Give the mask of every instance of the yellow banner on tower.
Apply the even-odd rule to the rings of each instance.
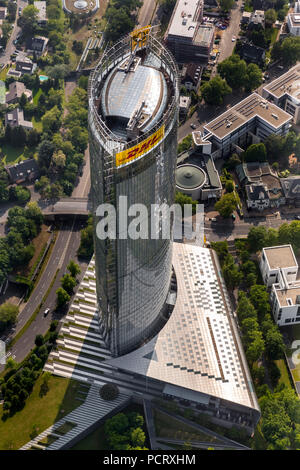
[[[146,139],[142,141],[138,144],[128,149],[123,151],[116,154],[116,166],[118,167],[128,163],[140,157],[144,154],[148,152],[153,148],[158,145],[164,136],[165,126],[163,125],[154,133]]]
[[[136,30],[130,33],[131,39],[131,51],[133,51],[137,44],[139,47],[143,47],[146,45],[151,27],[151,24],[147,26],[143,27]]]

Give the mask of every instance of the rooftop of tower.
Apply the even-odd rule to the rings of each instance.
[[[116,136],[123,138],[133,136],[139,131],[144,132],[152,128],[157,121],[161,118],[165,109],[167,102],[167,84],[162,72],[155,67],[150,57],[143,58],[129,56],[116,67],[112,71],[106,79],[101,95],[101,110],[106,121],[109,127]]]

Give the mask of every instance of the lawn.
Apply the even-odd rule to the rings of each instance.
[[[155,428],[157,437],[183,440],[183,441],[187,442],[194,441],[203,441],[212,443],[220,442],[211,436],[204,433],[191,426],[187,425],[181,421],[177,420],[162,412],[154,409],[154,416]]]
[[[36,106],[38,104],[38,100],[42,92],[42,89],[40,88],[37,89],[39,90],[33,90],[33,102]]]
[[[35,129],[37,129],[37,131],[42,132],[43,128],[41,119],[38,119],[37,121],[36,117],[33,116],[32,119],[32,123]]]
[[[33,391],[27,400],[24,408],[5,422],[0,420],[0,450],[17,450],[31,439],[30,436],[35,426],[39,434],[64,416],[83,403],[75,399],[77,392],[82,385],[77,381],[54,376],[51,376],[49,380],[49,390],[46,395],[40,398],[40,389],[42,382],[42,376],[40,376],[35,385]],[[0,410],[0,418],[2,417],[2,410]]]
[[[1,147],[1,158],[4,164],[4,165],[13,164],[25,159],[26,158],[24,154],[24,147],[14,147],[8,144],[6,144]]]
[[[284,359],[274,361],[280,370],[281,376],[279,380],[279,384],[284,383],[288,388],[292,388],[292,387],[286,364],[284,360]]]

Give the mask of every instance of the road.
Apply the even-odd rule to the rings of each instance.
[[[204,231],[207,241],[218,241],[232,239],[241,237],[242,238],[247,236],[250,229],[254,226],[264,226],[267,228],[279,228],[282,224],[286,222],[290,223],[291,221],[295,219],[294,215],[283,215],[279,218],[269,217],[246,218],[243,220],[237,220],[234,222],[230,219],[226,221],[222,222],[211,222],[206,219],[204,226]]]
[[[14,24],[11,26],[13,27],[11,35],[7,43],[5,51],[0,57],[0,64],[8,65],[6,64],[10,63],[10,57],[16,48],[16,47],[13,43],[17,36],[21,30],[21,29],[17,24],[17,20],[19,16],[19,8],[21,7],[22,9],[27,6],[28,6],[28,3],[22,0],[17,0],[17,7],[16,18]]]
[[[46,293],[58,269],[59,269],[56,279],[46,300],[36,318],[12,348],[11,353],[17,362],[22,361],[27,355],[33,347],[35,338],[37,334],[45,334],[54,318],[60,320],[62,316],[58,316],[54,311],[56,303],[56,291],[60,285],[60,278],[65,274],[67,265],[71,259],[77,260],[76,253],[80,243],[80,231],[82,227],[82,222],[75,220],[64,223],[59,232],[49,260],[38,283],[35,288],[28,301],[21,312],[17,324],[15,334],[19,332],[26,323],[31,317]],[[80,262],[81,271],[81,277],[83,276],[87,266],[86,262]],[[44,312],[46,308],[50,308],[50,312],[47,317],[44,317]]]
[[[87,147],[84,157],[85,164],[83,168],[83,172],[76,187],[74,189],[72,195],[72,197],[81,197],[83,198],[88,197],[90,190],[90,162],[89,151],[89,147]]]
[[[138,17],[138,27],[146,26],[150,24],[154,16],[154,14],[158,7],[158,0],[144,0],[143,3],[142,7],[140,9]]]
[[[240,8],[243,0],[238,0],[238,2],[235,2],[235,7],[231,10],[229,27],[225,30],[224,30],[222,34],[222,38],[220,44],[220,53],[218,61],[220,62],[222,61],[231,55],[235,46],[235,42],[232,41],[232,37],[237,36],[240,30],[240,23],[242,15],[242,12]]]

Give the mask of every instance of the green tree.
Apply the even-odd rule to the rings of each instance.
[[[251,64],[247,65],[247,70],[245,76],[244,86],[245,90],[250,92],[250,91],[254,90],[259,87],[262,83],[263,76],[262,71],[258,66],[257,64]]]
[[[268,9],[265,13],[265,23],[267,27],[271,27],[275,22],[277,18],[277,15],[275,10],[273,9]]]
[[[22,31],[25,36],[28,36],[33,35],[37,28],[38,9],[33,5],[28,5],[23,9],[21,17],[20,17],[18,22],[21,27],[22,27]]]
[[[231,215],[237,207],[239,202],[239,198],[235,192],[231,193],[228,193],[223,195],[220,199],[215,205],[215,210],[219,212],[219,213],[222,217],[227,218],[231,216]]]
[[[0,306],[0,332],[2,329],[2,331],[8,326],[12,325],[16,322],[19,311],[19,307],[7,301],[1,305]]]
[[[140,447],[144,446],[145,440],[145,434],[141,428],[140,427],[136,427],[138,428],[133,429],[131,433],[131,441],[133,446],[136,447]]]
[[[227,12],[232,9],[232,8],[234,4],[234,0],[220,0],[219,2],[220,6],[223,11]]]
[[[244,85],[247,67],[246,62],[240,58],[237,54],[233,54],[219,64],[217,68],[218,72],[222,78],[224,78],[228,84],[232,89],[242,88]]]
[[[71,260],[68,265],[67,268],[68,269],[70,273],[73,278],[76,278],[78,274],[80,274],[81,271],[79,265],[74,262],[74,260]]]
[[[76,281],[70,274],[66,274],[62,277],[61,282],[62,287],[70,296],[73,292],[73,290],[76,285]]]
[[[60,307],[65,305],[70,300],[70,296],[66,290],[61,287],[59,288],[58,288],[56,292],[57,298],[57,306]]]
[[[222,79],[218,74],[216,76],[202,86],[201,89],[202,96],[207,104],[218,105],[222,105],[224,96],[231,93],[232,90],[227,83],[226,80]]]
[[[257,144],[253,144],[248,147],[243,156],[244,156],[244,160],[247,162],[262,162],[266,161],[266,148],[264,144],[263,143],[259,143]]]

